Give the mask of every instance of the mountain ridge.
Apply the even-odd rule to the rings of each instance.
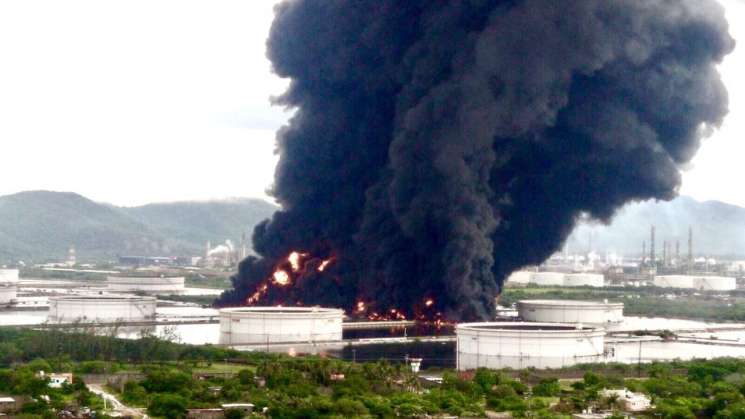
[[[205,241],[219,242],[228,239],[238,241],[243,233],[250,234],[254,225],[273,213],[277,207],[263,200],[254,198],[230,198],[226,200],[184,201],[150,204],[132,207],[121,207],[106,203],[95,202],[77,193],[36,190],[0,196],[0,261],[6,263],[25,258],[34,262],[64,258],[70,246],[75,246],[79,260],[112,259],[124,254],[153,255],[184,255],[203,254]]]

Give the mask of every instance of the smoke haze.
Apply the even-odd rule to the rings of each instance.
[[[260,257],[245,259],[234,279],[235,289],[223,294],[220,304],[242,304],[294,250],[306,254],[289,287],[270,286],[261,303],[318,304],[353,309],[360,300],[377,313],[396,308],[410,316],[423,309],[441,313],[449,319],[489,319],[505,277],[518,267],[543,261],[565,241],[580,213],[608,221],[618,207],[631,200],[673,199],[680,184],[679,168],[691,159],[707,131],[720,124],[727,110],[727,94],[715,67],[734,47],[721,6],[712,0],[590,0],[350,1],[295,0],[278,5],[268,44],[268,55],[278,75],[292,79],[289,89],[277,102],[298,111],[276,138],[280,157],[272,193],[283,209],[255,229],[252,242]],[[435,301],[429,309],[422,305],[429,297]],[[318,269],[323,260],[331,260],[326,269]]]

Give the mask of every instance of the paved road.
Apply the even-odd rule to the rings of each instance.
[[[148,419],[148,416],[144,413],[144,409],[131,407],[127,406],[122,403],[112,394],[105,391],[101,385],[93,384],[89,384],[88,387],[90,391],[100,396],[106,401],[108,409],[117,413],[121,416],[130,416],[136,418]]]

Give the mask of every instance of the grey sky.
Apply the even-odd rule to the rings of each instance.
[[[269,104],[269,97],[281,93],[286,82],[273,76],[264,54],[264,43],[272,17],[273,0],[130,0],[124,3],[105,0],[8,0],[0,2],[0,133],[2,141],[0,172],[0,195],[31,189],[74,191],[96,200],[131,206],[148,202],[262,195],[270,185],[276,157],[273,153],[273,133],[285,121],[289,114]],[[738,184],[745,176],[745,165],[740,163],[745,147],[739,136],[745,129],[745,85],[740,79],[745,70],[745,48],[737,48],[721,68],[730,93],[731,111],[722,130],[707,140],[684,177],[682,192],[700,199],[717,199],[745,206],[745,189]],[[734,38],[745,41],[745,1],[725,0]]]

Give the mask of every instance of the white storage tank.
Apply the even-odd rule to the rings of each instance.
[[[0,306],[10,305],[16,301],[19,276],[19,271],[16,269],[0,269]]]
[[[179,294],[184,292],[185,284],[185,278],[181,276],[147,275],[136,275],[119,275],[107,277],[107,288],[109,292],[136,293],[144,293],[158,295]]]
[[[557,323],[581,323],[594,324],[617,323],[623,321],[623,303],[615,303],[588,301],[554,300],[520,300],[517,305],[519,315],[524,321],[534,322]]]
[[[712,276],[697,276],[694,281],[694,285],[696,289],[704,291],[730,291],[736,289],[736,280],[734,277]]]
[[[564,280],[566,274],[558,272],[533,272],[530,279],[530,283],[538,285],[547,286],[563,286]]]
[[[486,322],[484,323],[464,323],[456,326],[457,348],[457,369],[463,371],[482,367],[495,369],[508,368],[520,369],[529,367],[542,368],[559,368],[582,363],[601,362],[604,357],[604,338],[605,332],[603,328],[567,324],[512,322]]]
[[[604,287],[604,275],[596,273],[574,273],[570,274],[567,274],[564,279],[564,286],[579,286]]]
[[[17,294],[17,286],[12,283],[0,283],[0,306],[5,306],[13,304],[16,300]]]
[[[151,321],[155,319],[156,311],[156,298],[152,297],[138,296],[91,295],[77,295],[73,296],[49,297],[48,323],[106,323]]]
[[[313,307],[240,307],[220,309],[220,344],[233,345],[264,343],[295,342],[302,343],[329,341],[338,341],[342,339],[342,324],[344,312],[340,309]]]
[[[654,277],[653,284],[657,287],[668,288],[672,288],[691,289],[695,288],[695,279],[693,276],[683,275],[659,275]]]
[[[506,283],[521,284],[527,284],[529,283],[534,272],[528,271],[515,271],[507,279]]]
[[[19,269],[0,269],[0,283],[17,283],[19,280]]]

